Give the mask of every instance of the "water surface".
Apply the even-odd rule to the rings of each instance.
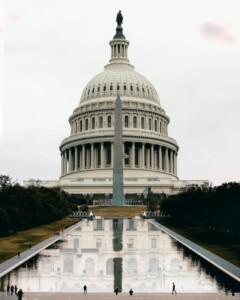
[[[63,240],[56,243],[17,269],[13,271],[4,278],[4,286],[8,283],[16,285],[26,291],[36,292],[59,291],[65,291],[77,292],[82,291],[83,285],[86,284],[89,292],[112,292],[115,286],[126,293],[131,287],[135,292],[169,292],[174,281],[178,292],[214,292],[231,290],[240,291],[239,284],[189,251],[163,232],[145,220],[137,219],[98,219],[93,221],[84,220],[78,228],[63,237]]]

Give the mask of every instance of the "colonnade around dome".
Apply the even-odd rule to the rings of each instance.
[[[145,169],[167,173],[177,176],[177,153],[175,150],[155,144],[128,141],[123,143],[123,151],[124,155],[123,162],[123,167],[128,168],[145,170]],[[113,142],[101,142],[99,143],[88,143],[68,148],[62,152],[61,175],[62,176],[76,172],[92,169],[100,169],[113,168],[113,163],[114,147]]]

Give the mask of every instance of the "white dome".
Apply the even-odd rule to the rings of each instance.
[[[148,80],[143,76],[135,71],[133,66],[129,64],[115,63],[111,63],[106,66],[104,71],[98,74],[88,83],[84,89],[81,97],[80,104],[81,104],[91,99],[94,99],[100,97],[106,97],[115,96],[118,94],[122,96],[136,97],[150,100],[156,104],[160,105],[159,98],[157,93],[154,87],[149,80]]]

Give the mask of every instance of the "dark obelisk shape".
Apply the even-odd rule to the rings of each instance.
[[[122,131],[122,105],[121,101],[120,96],[117,96],[115,103],[115,114],[114,135],[114,154],[113,175],[113,192],[112,205],[120,206],[125,204],[124,203],[123,181],[123,152]]]

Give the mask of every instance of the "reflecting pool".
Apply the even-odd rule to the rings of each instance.
[[[163,232],[145,220],[139,219],[97,219],[93,221],[84,220],[79,227],[64,237],[62,241],[57,242],[20,267],[4,277],[3,282],[5,288],[8,282],[21,288],[25,291],[68,291],[75,292],[82,291],[83,285],[87,285],[89,292],[112,292],[115,286],[126,293],[131,287],[135,292],[169,292],[174,281],[178,292],[214,292],[232,290],[240,292],[239,284],[189,251]]]

